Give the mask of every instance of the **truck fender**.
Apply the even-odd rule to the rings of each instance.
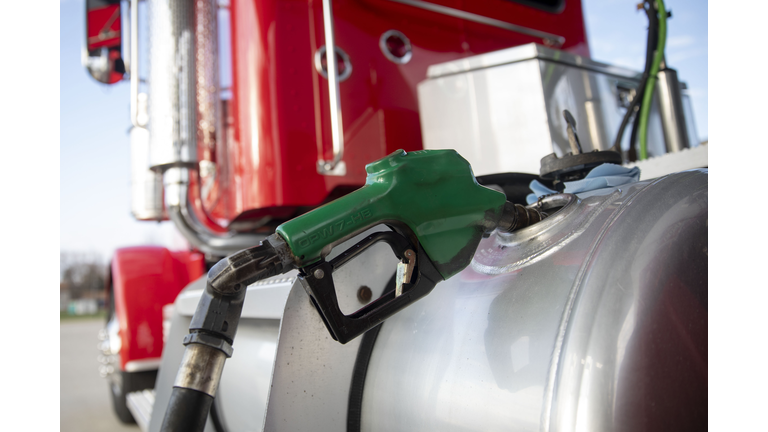
[[[120,355],[120,370],[127,372],[134,372],[158,369],[163,348],[162,310],[165,305],[173,303],[183,288],[203,274],[205,270],[204,257],[199,252],[183,251],[177,252],[156,246],[125,247],[117,250],[113,257],[110,268],[115,311],[119,324],[119,333],[121,342]]]

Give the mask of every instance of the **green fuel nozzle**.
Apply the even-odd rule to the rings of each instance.
[[[225,359],[230,357],[247,286],[257,281],[298,268],[299,279],[333,338],[341,343],[348,342],[429,293],[440,281],[450,278],[468,266],[481,239],[495,229],[510,231],[527,226],[541,219],[542,215],[536,210],[507,202],[504,193],[477,184],[469,163],[453,150],[428,150],[409,152],[400,150],[366,166],[367,180],[362,188],[283,224],[261,244],[239,252],[220,261],[208,273],[207,285],[190,325],[190,333],[185,339],[186,350],[179,370],[161,431],[202,430],[220,378]],[[388,244],[400,262],[396,270],[396,287],[354,313],[346,315],[340,310],[333,282],[333,273],[379,241]],[[392,231],[371,234],[330,261],[324,260],[335,246],[379,224],[387,225]]]
[[[390,155],[366,166],[367,177],[365,186],[358,190],[279,226],[276,232],[284,238],[294,255],[294,261],[299,268],[314,263],[326,256],[334,246],[377,224],[387,224],[407,237],[411,242],[420,244],[443,278],[449,278],[467,266],[483,234],[496,228],[502,216],[506,199],[503,193],[482,186],[477,183],[468,162],[453,150],[425,150],[406,153],[401,149]]]
[[[451,277],[468,266],[481,239],[496,228],[511,231],[542,219],[537,211],[507,202],[504,194],[478,184],[469,163],[454,150],[428,150],[409,152],[400,150],[366,166],[367,177],[365,186],[358,190],[279,226],[276,231],[290,250],[290,262],[301,269],[299,278],[334,339],[342,343],[348,342],[429,293],[438,282]],[[398,266],[395,289],[350,315],[343,314],[339,308],[331,273],[380,240],[387,243],[401,262]],[[333,247],[378,224],[388,225],[393,232],[372,234],[330,262],[324,260]]]

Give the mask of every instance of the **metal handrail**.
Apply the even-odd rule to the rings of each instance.
[[[565,42],[565,38],[561,36],[517,25],[480,15],[420,0],[389,0],[389,1],[402,4],[466,20],[515,32],[541,38],[553,46],[558,47],[562,46]]]
[[[321,153],[317,168],[319,173],[325,175],[334,175],[334,171],[342,160],[344,152],[344,140],[339,85],[339,78],[335,55],[335,46],[332,5],[332,0],[323,0],[323,16],[329,93],[331,129],[333,150],[333,159],[329,161],[324,160]]]
[[[130,23],[129,46],[130,99],[130,108],[131,122],[134,127],[142,127],[146,126],[146,119],[142,122],[139,121],[139,83],[140,85],[139,70],[138,27],[138,6],[139,0],[130,0]]]

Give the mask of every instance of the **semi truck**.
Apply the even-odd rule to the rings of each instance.
[[[152,246],[117,249],[110,262],[107,284],[109,315],[100,336],[100,360],[118,418],[146,430],[596,430],[701,429],[707,426],[707,145],[699,145],[687,88],[663,56],[669,13],[661,0],[639,3],[648,20],[645,70],[635,71],[591,59],[581,0],[194,0],[87,0],[83,65],[102,85],[130,85],[132,215],[140,221],[170,221],[189,244],[188,251]]]

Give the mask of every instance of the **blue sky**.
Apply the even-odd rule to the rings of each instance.
[[[699,0],[665,0],[665,6],[672,11],[672,17],[668,22],[667,44],[665,52],[668,65],[678,71],[680,80],[687,82],[694,107],[695,119],[699,137],[703,141],[708,135],[708,2]],[[627,67],[641,72],[644,66],[647,19],[644,13],[633,8],[637,1],[617,0],[583,0],[583,7],[586,18],[587,30],[592,56],[596,60]]]
[[[169,223],[137,222],[130,216],[130,146],[127,132],[130,126],[129,107],[129,85],[125,83],[109,86],[99,84],[90,77],[80,63],[82,37],[84,26],[83,0],[61,0],[60,7],[60,248],[64,251],[98,252],[106,259],[116,247],[145,244],[160,244],[175,248],[183,247],[184,242]],[[680,79],[687,82],[694,104],[698,134],[701,139],[708,137],[708,6],[706,1],[667,0],[667,8],[672,10],[674,16],[669,22],[667,53],[668,64],[678,70]],[[643,13],[635,10],[636,1],[618,0],[583,0],[588,34],[593,59],[639,70],[643,69],[647,20]]]
[[[92,79],[81,65],[81,49],[84,24],[84,0],[62,0],[60,7],[60,136],[61,140],[60,167],[60,239],[62,251],[98,252],[106,259],[115,248],[134,245],[153,244],[181,247],[184,243],[169,222],[135,222],[130,213],[130,144],[128,133],[130,122],[128,82],[109,86],[103,85]]]

